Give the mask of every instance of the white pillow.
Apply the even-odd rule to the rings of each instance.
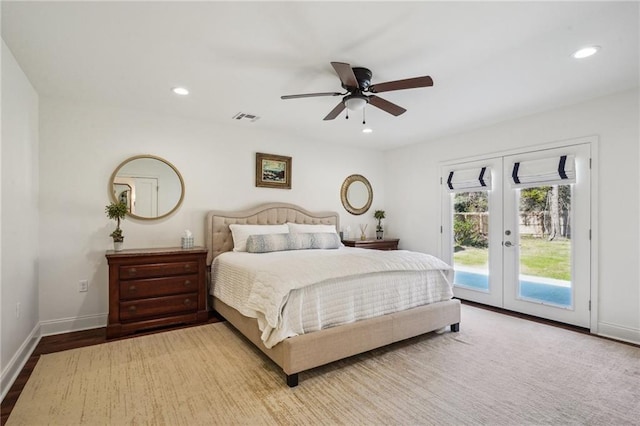
[[[317,224],[301,224],[287,222],[289,232],[292,233],[337,233],[335,225]]]
[[[276,233],[288,233],[289,229],[286,224],[278,225],[258,225],[236,224],[231,224],[229,227],[232,233],[234,245],[233,251],[240,252],[247,252],[246,244],[247,238],[251,235],[278,234]]]

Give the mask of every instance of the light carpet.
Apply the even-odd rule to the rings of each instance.
[[[287,388],[282,371],[224,322],[144,336],[41,356],[8,421],[7,425],[144,424],[171,425],[221,424],[456,424],[520,425],[525,424],[577,424],[610,425],[638,424],[640,420],[640,348],[463,305],[460,333],[433,333],[301,373],[299,387]]]

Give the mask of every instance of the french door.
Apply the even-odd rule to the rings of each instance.
[[[443,184],[443,258],[454,266],[454,294],[460,298],[584,327],[590,326],[590,168],[590,144],[579,144],[565,147],[528,152],[448,165],[442,168]]]

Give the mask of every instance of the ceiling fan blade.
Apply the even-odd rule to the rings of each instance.
[[[332,120],[336,118],[345,108],[344,102],[340,102],[323,120]]]
[[[386,112],[395,116],[399,116],[407,110],[397,105],[382,98],[375,96],[369,96],[369,104],[370,104]]]
[[[291,99],[304,98],[313,97],[334,96],[340,96],[345,94],[347,93],[329,92],[324,92],[322,93],[315,93],[303,94],[289,95],[285,95],[281,96],[281,99]]]
[[[349,90],[352,89],[358,89],[359,85],[352,68],[350,64],[338,62],[330,62],[339,77],[341,81],[343,87]]]
[[[433,86],[433,80],[428,76],[424,76],[422,77],[418,77],[401,80],[392,81],[373,85],[368,88],[368,91],[374,93],[378,93],[390,91],[400,90],[416,88]]]

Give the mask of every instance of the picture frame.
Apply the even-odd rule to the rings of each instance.
[[[291,189],[292,157],[263,153],[256,153],[256,187],[263,187],[285,189]]]

